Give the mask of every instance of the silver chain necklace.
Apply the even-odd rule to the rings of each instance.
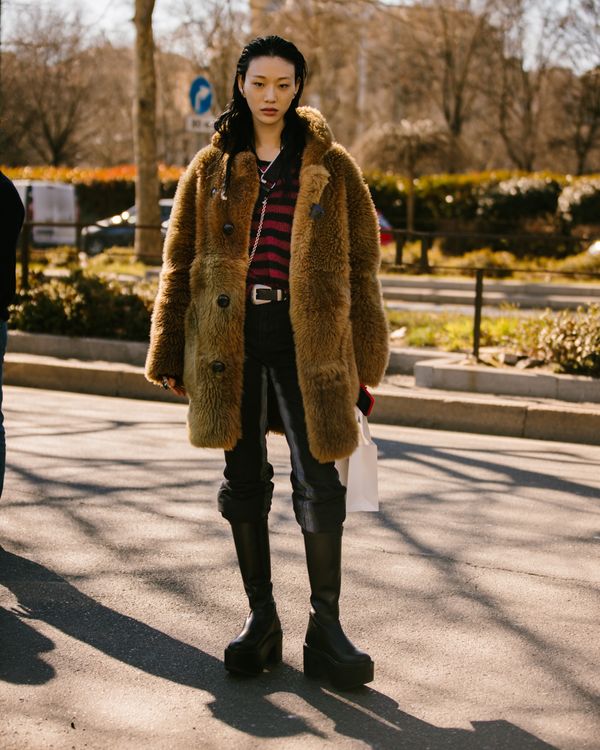
[[[277,154],[274,158],[262,172],[260,179],[261,183],[266,184],[266,180],[265,180],[264,176],[268,171],[279,156],[281,152],[282,148],[281,147]]]

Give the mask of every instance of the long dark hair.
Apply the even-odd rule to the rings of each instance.
[[[244,81],[251,59],[264,56],[281,57],[294,65],[295,73],[294,85],[299,78],[299,88],[284,117],[284,127],[281,138],[283,149],[280,159],[281,174],[286,184],[290,185],[292,167],[300,158],[306,142],[305,129],[302,118],[296,112],[303,90],[308,71],[305,58],[294,44],[276,35],[269,36],[253,38],[243,49],[237,64],[231,99],[226,108],[215,122],[215,130],[220,134],[223,151],[229,155],[223,188],[226,193],[229,184],[232,160],[236,153],[249,149],[254,150],[254,132],[252,116],[246,100],[241,93],[238,86],[238,74]]]

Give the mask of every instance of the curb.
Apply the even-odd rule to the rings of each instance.
[[[417,361],[414,366],[415,384],[419,387],[461,392],[499,394],[529,398],[555,399],[561,401],[577,403],[600,403],[600,379],[586,376],[568,375],[550,372],[534,372],[515,369],[496,368],[472,364],[465,364],[458,359],[441,356],[435,359]]]
[[[376,401],[371,417],[373,422],[403,426],[555,441],[600,445],[600,410],[581,407],[506,400],[499,398],[493,400],[446,394],[425,394],[416,391],[399,393],[392,389],[381,387],[374,390]]]
[[[145,379],[143,368],[120,363],[102,362],[86,362],[36,355],[7,353],[4,362],[4,384],[44,389],[77,392],[97,395],[179,403],[183,401],[172,393],[154,385]]]
[[[445,393],[427,394],[415,389],[398,389],[382,386],[373,390],[377,400],[371,417],[373,422],[393,425],[497,435],[600,445],[600,410],[575,405],[547,404],[532,401],[458,395]],[[8,385],[86,393],[96,395],[142,399],[184,404],[186,400],[145,381],[142,367],[112,362],[85,362],[28,354],[7,353],[4,363],[4,383]]]

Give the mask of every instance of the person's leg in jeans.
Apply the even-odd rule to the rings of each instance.
[[[225,452],[224,480],[219,491],[218,501],[221,513],[230,522],[240,570],[250,609],[241,633],[226,647],[224,660],[226,669],[233,673],[259,674],[266,664],[280,662],[282,657],[282,632],[272,593],[268,521],[273,489],[273,469],[267,459],[266,435],[267,423],[267,369],[258,357],[247,347],[244,368],[241,411],[242,435],[233,449]],[[249,342],[261,334],[256,329],[254,311],[249,309],[245,338]]]
[[[6,461],[6,448],[4,422],[2,409],[3,389],[3,365],[7,342],[7,324],[5,320],[0,320],[0,497],[2,493],[4,481]]]

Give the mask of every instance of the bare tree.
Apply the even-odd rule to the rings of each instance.
[[[573,0],[572,4],[571,13],[574,40],[571,49],[571,59],[575,66],[579,67],[581,59],[589,61],[591,68],[600,64],[600,0]]]
[[[136,191],[137,223],[143,226],[156,228],[137,228],[135,234],[135,254],[139,259],[155,260],[161,256],[161,242],[160,223],[156,128],[156,78],[154,62],[154,43],[152,25],[152,16],[156,0],[136,0],[134,21],[136,32],[134,66],[135,93],[133,108],[134,130],[134,146],[136,169]]]
[[[565,76],[566,80],[554,93],[556,100],[553,110],[556,117],[556,124],[550,142],[551,146],[561,149],[569,154],[570,160],[574,158],[576,175],[587,172],[589,159],[594,149],[600,146],[600,65],[578,77],[569,71]]]
[[[575,155],[577,175],[586,172],[589,157],[596,147],[600,146],[600,0],[579,0],[573,9],[572,18],[572,41],[569,47],[570,57],[575,68],[581,70],[581,61],[586,61],[586,68],[568,91],[563,91],[563,100],[568,118],[565,140],[571,144]]]
[[[356,155],[364,169],[375,168],[406,174],[407,198],[407,230],[410,232],[414,230],[415,203],[414,198],[414,184],[420,168],[427,160],[431,164],[432,159],[438,159],[446,153],[450,140],[447,130],[443,129],[429,120],[412,121],[403,120],[399,123],[386,123],[374,126],[364,133],[356,145]]]
[[[93,119],[89,104],[93,89],[93,70],[86,60],[87,33],[79,15],[73,16],[47,6],[29,5],[22,8],[19,26],[7,43],[9,54],[4,56],[3,82],[4,88],[3,111],[5,147],[12,148],[34,160],[52,165],[75,164],[79,159]]]
[[[476,103],[481,97],[482,89],[489,84],[488,79],[492,53],[501,44],[498,32],[492,23],[497,0],[430,0],[405,9],[406,20],[410,33],[406,36],[412,71],[429,81],[429,94],[446,123],[450,139],[448,154],[448,169],[453,172],[460,166],[461,140],[465,125],[476,113]]]
[[[500,15],[505,45],[502,55],[498,58],[499,82],[497,92],[491,92],[496,104],[498,131],[511,161],[518,168],[529,171],[535,168],[538,155],[544,144],[543,124],[547,107],[551,100],[551,73],[565,43],[565,31],[568,26],[568,17],[558,11],[552,0],[505,0]]]
[[[94,166],[111,166],[121,164],[130,164],[134,161],[133,148],[133,114],[132,110],[133,88],[133,50],[129,47],[113,46],[109,41],[103,41],[87,50],[87,63],[93,70],[93,84],[88,106],[93,117],[82,151],[81,161]]]

